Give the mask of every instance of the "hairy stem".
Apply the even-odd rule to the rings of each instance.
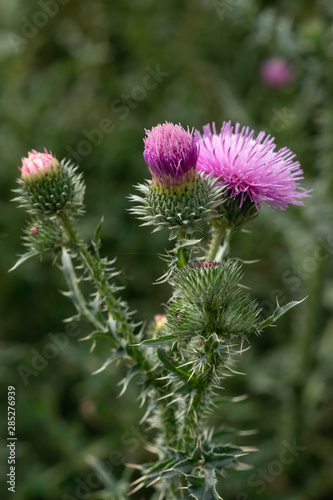
[[[211,239],[206,257],[207,262],[208,261],[214,261],[215,259],[222,241],[223,236],[225,232],[225,228],[222,226],[217,225],[219,226],[213,226],[213,230]]]
[[[232,235],[234,230],[229,228],[230,229],[226,229],[223,240],[222,245],[220,246],[216,255],[216,259],[219,263],[220,262],[224,259],[228,258],[228,257],[230,250],[230,244]]]
[[[134,332],[134,326],[129,322],[127,310],[123,307],[123,303],[116,298],[110,287],[107,276],[99,264],[97,260],[90,252],[86,244],[81,238],[70,220],[65,214],[61,214],[60,217],[62,225],[84,268],[88,270],[90,276],[100,296],[105,298],[108,311],[112,314],[112,318],[117,322],[117,326],[121,335],[118,335],[118,344],[124,347],[128,356],[132,358],[145,374],[146,379],[148,380],[156,392],[156,400],[165,394],[166,390],[163,383],[156,374],[156,370],[147,356],[145,349],[137,345],[137,338]],[[163,399],[158,402],[161,409],[163,432],[166,443],[174,442],[175,438],[176,421],[173,409],[166,407],[166,401]]]
[[[222,359],[221,355],[215,351],[216,347],[216,343],[213,335],[209,341],[208,340],[205,347],[206,355],[206,361],[204,371],[198,378],[196,392],[191,402],[190,408],[184,422],[184,432],[183,436],[185,441],[192,444],[196,441],[197,437],[203,432],[205,419],[205,411],[213,383],[216,383],[216,377],[217,369],[221,363]]]

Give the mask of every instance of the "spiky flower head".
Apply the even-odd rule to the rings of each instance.
[[[36,255],[41,255],[47,253],[53,253],[60,249],[63,243],[64,236],[58,225],[52,220],[39,220],[33,221],[26,227],[24,238],[23,236],[24,244],[28,250]]]
[[[244,335],[257,330],[259,309],[257,304],[239,285],[242,275],[240,265],[236,262],[229,260],[221,263],[211,262],[204,262],[198,265],[192,265],[176,271],[173,279],[176,291],[176,295],[168,311],[167,320],[170,329],[182,338],[189,338],[195,335],[199,335],[203,338],[208,337],[213,331],[219,338],[229,338],[234,335]]]
[[[28,157],[22,159],[22,166],[20,167],[21,175],[22,180],[26,183],[35,183],[43,181],[47,178],[52,179],[56,177],[58,172],[60,168],[60,164],[56,158],[44,148],[44,153],[38,152],[34,150],[28,153]]]
[[[137,204],[130,211],[144,221],[143,225],[154,225],[156,231],[166,226],[170,231],[170,238],[174,238],[181,230],[182,234],[191,233],[203,223],[220,216],[215,209],[220,203],[223,187],[217,185],[216,180],[198,174],[196,167],[198,155],[198,145],[190,132],[184,130],[182,126],[167,123],[157,126],[146,132],[144,158],[152,175],[152,180],[144,184],[139,184],[137,188],[143,196],[131,195],[130,199]]]
[[[181,193],[187,189],[192,188],[196,180],[197,176],[196,166],[198,157],[198,147],[195,140],[189,130],[186,131],[182,126],[167,122],[158,125],[147,131],[144,140],[145,147],[143,155],[152,175],[153,185],[161,192],[170,195]]]
[[[294,68],[290,62],[283,58],[277,58],[272,57],[264,60],[260,67],[260,76],[263,83],[268,87],[277,88],[281,88],[285,87],[291,83],[294,79]]]
[[[38,152],[34,150],[28,153],[28,157],[22,159],[22,166],[19,168],[21,172],[21,176],[18,180],[20,187],[16,191],[19,195],[15,200],[33,216],[37,215],[52,216],[66,211],[68,215],[78,215],[83,213],[83,200],[85,188],[81,174],[76,173],[77,167],[68,162],[62,161],[61,163],[50,153],[45,149],[44,153]]]
[[[220,134],[216,132],[215,124],[213,124],[212,131],[209,124],[203,127],[203,136],[196,130],[196,138],[200,147],[200,152],[197,166],[198,170],[215,179],[220,183],[227,186],[226,191],[231,199],[236,200],[240,209],[247,201],[258,210],[264,203],[273,208],[286,209],[288,204],[303,205],[303,199],[309,196],[309,192],[300,187],[299,182],[304,177],[298,161],[295,161],[295,154],[285,147],[276,151],[276,145],[273,138],[261,131],[255,139],[254,131],[247,127],[241,128],[238,122],[234,128],[230,122],[224,122]]]

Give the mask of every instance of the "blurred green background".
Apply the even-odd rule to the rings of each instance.
[[[280,214],[263,208],[259,217],[233,239],[232,253],[246,260],[260,260],[245,267],[245,281],[261,304],[266,315],[272,312],[277,296],[280,302],[309,298],[261,337],[253,339],[252,348],[241,356],[239,369],[247,374],[226,380],[225,393],[236,395],[248,394],[248,400],[220,409],[212,422],[230,424],[241,429],[258,429],[255,435],[240,438],[242,443],[260,448],[243,460],[253,465],[253,470],[232,473],[219,483],[224,500],[331,500],[333,496],[333,283],[332,264],[333,242],[332,220],[333,166],[333,4],[331,0],[275,1],[243,0],[96,1],[58,0],[32,1],[12,0],[0,4],[0,111],[0,166],[1,336],[0,362],[2,434],[6,438],[6,400],[8,384],[17,387],[17,500],[65,500],[98,498],[98,481],[87,461],[93,455],[119,478],[125,462],[139,463],[153,457],[144,448],[135,384],[122,399],[116,399],[125,367],[110,368],[98,375],[91,375],[108,356],[108,343],[101,343],[91,355],[88,344],[77,340],[89,331],[83,323],[69,332],[62,320],[75,312],[70,302],[58,292],[66,287],[60,272],[50,259],[29,261],[12,273],[7,272],[23,249],[20,238],[26,215],[11,203],[21,157],[32,149],[50,149],[58,158],[67,157],[79,162],[87,183],[87,214],[81,221],[82,232],[89,238],[103,213],[103,253],[118,258],[118,268],[125,270],[119,284],[128,284],[124,295],[141,320],[164,311],[160,304],[168,300],[169,287],[151,285],[163,272],[163,264],[157,255],[168,247],[167,233],[151,233],[128,214],[128,195],[148,174],[142,157],[144,129],[166,120],[201,129],[206,122],[230,120],[273,134],[279,147],[287,146],[297,154],[305,173],[304,187],[314,191],[305,208],[294,207]],[[294,65],[294,82],[280,89],[265,86],[258,75],[262,62],[269,57],[284,57]],[[8,447],[1,447],[1,477],[6,478]],[[3,478],[1,498],[11,498]],[[133,499],[151,498],[148,490]]]

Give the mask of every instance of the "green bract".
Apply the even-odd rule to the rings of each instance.
[[[176,291],[176,297],[169,309],[167,319],[170,328],[177,336],[190,338],[196,334],[202,337],[208,337],[213,331],[220,337],[228,337],[234,334],[243,335],[258,330],[259,319],[258,321],[259,309],[256,301],[243,291],[239,284],[241,277],[241,266],[237,263],[229,260],[222,263],[214,263],[206,262],[194,267],[189,266],[175,272],[173,280]]]
[[[69,215],[79,215],[83,213],[83,203],[85,187],[81,174],[76,174],[77,166],[73,165],[68,161],[63,160],[52,177],[46,177],[36,182],[26,182],[20,178],[18,181],[20,186],[15,192],[20,195],[14,200],[19,202],[21,207],[25,208],[32,215],[43,215],[50,216],[65,212]]]
[[[24,238],[23,236],[24,244],[28,250],[33,252],[37,255],[48,253],[52,253],[60,249],[63,243],[63,233],[57,224],[52,220],[39,220],[30,222],[26,228]]]
[[[220,216],[216,210],[217,206],[221,204],[224,187],[217,185],[215,180],[199,177],[191,189],[186,190],[182,193],[175,193],[172,197],[162,193],[156,189],[151,181],[147,181],[146,184],[140,184],[136,187],[144,196],[131,195],[130,200],[138,205],[133,208],[129,210],[140,219],[144,221],[142,225],[156,225],[155,232],[165,226],[171,230],[185,229],[187,233],[191,233],[198,225]]]

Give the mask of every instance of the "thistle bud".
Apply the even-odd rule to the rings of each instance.
[[[22,167],[20,167],[21,175],[22,180],[27,184],[31,184],[45,181],[47,179],[55,179],[60,169],[60,165],[58,161],[52,154],[47,152],[46,147],[43,154],[34,150],[28,153],[28,157],[22,159]]]
[[[222,263],[205,262],[176,271],[173,279],[177,294],[168,312],[167,319],[169,327],[182,338],[189,338],[196,335],[206,339],[213,331],[219,338],[229,338],[234,335],[244,335],[257,330],[259,309],[256,302],[239,287],[241,276],[241,269],[238,263],[229,260]]]
[[[153,185],[158,192],[168,196],[181,195],[195,187],[197,176],[196,166],[198,157],[198,147],[192,135],[188,130],[186,132],[181,126],[166,122],[165,124],[154,127],[149,131],[145,131],[147,136],[144,140],[145,148],[143,155],[152,175],[152,179]]]
[[[25,230],[25,234],[23,238],[25,247],[31,252],[36,255],[41,255],[47,253],[55,253],[63,244],[63,235],[61,230],[57,224],[52,220],[37,220],[39,221],[34,221],[27,226]]]
[[[76,173],[77,167],[72,166],[69,162],[60,162],[50,153],[45,149],[45,153],[41,153],[34,150],[28,153],[28,157],[22,159],[21,176],[19,180],[20,188],[16,191],[20,195],[15,199],[32,215],[41,215],[52,216],[65,211],[70,215],[80,215],[83,211],[83,207],[84,185],[80,174]]]
[[[264,60],[260,67],[260,76],[263,83],[268,87],[280,89],[285,87],[292,83],[295,77],[294,69],[291,63],[287,60],[283,58],[269,58]]]
[[[131,200],[140,204],[130,211],[144,220],[144,225],[155,225],[159,229],[164,226],[172,230],[184,229],[190,234],[201,222],[209,220],[218,215],[214,208],[218,205],[223,188],[217,185],[216,181],[207,178],[203,179],[196,168],[199,151],[198,145],[189,130],[184,130],[181,126],[169,123],[157,126],[146,132],[145,147],[143,155],[152,175],[152,181],[148,181],[145,185],[138,185],[138,189],[144,196],[132,196]],[[171,237],[175,234],[173,230]]]

